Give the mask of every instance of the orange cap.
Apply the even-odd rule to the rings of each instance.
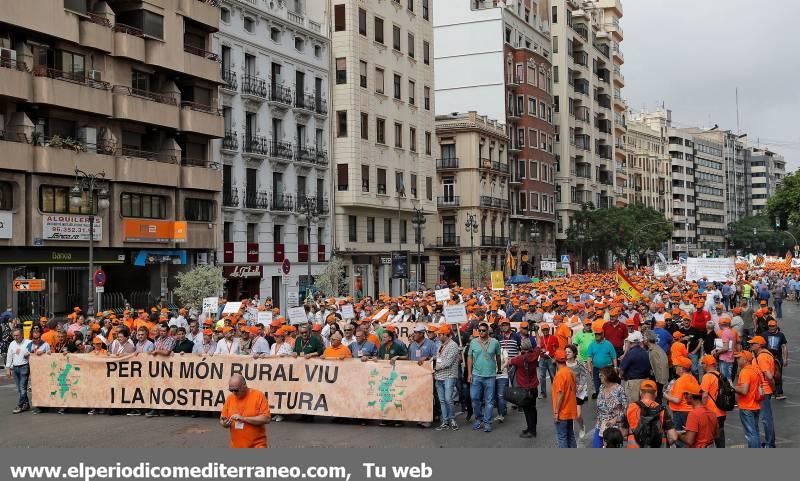
[[[682,338],[684,336],[682,332],[678,331],[675,331],[673,334],[673,338],[676,340],[678,340]]]
[[[213,333],[214,332],[210,329],[204,329],[203,332],[203,334],[207,336],[211,336]]]
[[[451,333],[451,329],[449,325],[445,324],[444,324],[440,326],[436,332],[439,334],[448,335]]]
[[[751,362],[753,359],[753,354],[749,351],[740,351],[736,353],[735,352],[734,357],[738,358],[742,358],[746,360],[744,361]]]
[[[523,321],[523,322],[520,323],[519,327],[522,328],[528,328],[529,326],[528,322]]]
[[[565,350],[561,349],[560,349],[558,350],[557,350],[554,357],[557,363],[558,362],[566,362],[566,355]]]
[[[737,315],[742,313],[742,308],[740,307],[734,307],[732,311],[733,313]]]
[[[711,355],[705,354],[707,355],[702,356],[701,360],[699,361],[705,366],[710,366],[715,365],[717,364],[717,360]]]
[[[763,346],[767,344],[766,343],[765,339],[761,336],[755,336],[749,340],[747,344],[759,344]]]
[[[731,323],[731,319],[726,316],[722,316],[721,318],[720,316],[719,323],[721,325],[730,325]]]
[[[312,328],[312,332],[319,332],[322,330],[322,326],[318,324],[314,324]]]
[[[256,335],[260,333],[262,331],[256,326],[251,326],[249,329],[249,333],[252,335]]]
[[[657,392],[657,385],[654,381],[650,380],[645,380],[641,382],[640,387],[640,391],[648,391]]]
[[[692,365],[692,360],[687,357],[679,357],[673,360],[673,364],[677,367],[681,367],[687,369],[691,369]]]

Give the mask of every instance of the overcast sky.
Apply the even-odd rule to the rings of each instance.
[[[673,123],[678,127],[719,125],[723,129],[736,130],[735,89],[739,88],[740,131],[748,134],[752,145],[761,137],[761,146],[768,146],[786,157],[789,171],[800,168],[800,132],[798,118],[800,114],[800,56],[797,52],[798,38],[797,21],[800,16],[800,0],[623,0],[624,16],[623,20],[624,36],[622,47],[625,58],[623,69],[626,81],[624,95],[633,111],[654,110],[664,102],[673,112]]]

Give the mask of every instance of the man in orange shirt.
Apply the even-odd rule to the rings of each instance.
[[[268,402],[264,393],[247,387],[246,382],[243,376],[236,374],[229,379],[229,390],[232,394],[228,396],[223,407],[220,418],[220,425],[230,430],[230,448],[268,448],[267,434],[265,425],[269,423],[271,419]]]
[[[352,357],[352,353],[348,347],[342,344],[342,336],[340,332],[335,332],[330,338],[331,345],[324,350],[323,355],[323,359],[328,359],[341,360]]]
[[[693,408],[687,401],[684,394],[689,386],[698,383],[691,373],[692,361],[687,357],[673,358],[673,364],[678,377],[666,388],[663,397],[669,402],[669,406],[673,413],[673,418],[676,430],[681,432],[684,428],[688,414]]]
[[[727,413],[717,407],[716,402],[719,395],[720,384],[721,380],[717,365],[717,361],[715,357],[707,354],[702,357],[700,361],[703,366],[704,374],[701,380],[701,386],[706,407],[716,415],[718,426],[717,436],[715,440],[715,444],[717,448],[725,448],[725,438],[724,427]]]
[[[558,350],[554,356],[558,369],[552,385],[553,413],[559,448],[577,448],[576,438],[574,433],[573,420],[577,418],[577,388],[575,376],[571,369],[566,366],[566,354],[564,350]]]
[[[661,447],[665,441],[670,444],[674,443],[677,439],[677,434],[674,428],[673,420],[671,411],[667,407],[662,408],[660,404],[656,401],[658,387],[655,381],[649,380],[645,380],[640,384],[639,391],[640,397],[639,401],[630,403],[627,408],[626,415],[623,421],[623,427],[627,428],[628,433],[627,448],[642,448]],[[656,416],[652,411],[658,410],[659,422],[663,435],[662,439],[657,440],[660,442],[659,446],[655,446],[655,442],[651,445],[640,445],[636,438],[636,431],[643,415]],[[643,443],[647,443],[647,440],[640,439]]]
[[[702,390],[697,381],[692,378],[694,382],[688,384],[683,394],[684,399],[692,406],[692,410],[688,414],[684,433],[680,434],[679,439],[685,447],[694,448],[706,448],[712,445],[717,436],[718,426],[716,415],[705,406],[703,399]]]
[[[675,360],[684,357],[688,358],[689,356],[688,349],[686,345],[687,337],[680,331],[675,331],[673,334],[674,343],[670,346],[670,359],[675,366]]]
[[[741,351],[735,354],[739,371],[737,383],[734,388],[737,394],[737,402],[739,410],[739,414],[748,448],[761,448],[759,428],[761,374],[753,364],[753,354],[748,351]]]
[[[761,447],[770,448],[775,448],[775,429],[773,416],[771,406],[771,399],[774,394],[776,366],[775,359],[772,353],[765,348],[767,343],[763,336],[755,336],[749,342],[754,359],[752,363],[760,372],[762,380],[761,385],[763,393],[760,403],[760,410],[759,417],[764,430],[764,442]]]

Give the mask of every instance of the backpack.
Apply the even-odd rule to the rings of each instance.
[[[661,414],[665,407],[661,405],[651,408],[640,401],[635,402],[640,410],[640,417],[638,425],[633,432],[634,439],[641,448],[660,448],[663,442],[664,434],[662,427],[662,423]]]
[[[718,391],[716,399],[712,398],[717,408],[723,411],[732,411],[736,403],[736,393],[729,380],[718,373],[712,373],[718,380]]]

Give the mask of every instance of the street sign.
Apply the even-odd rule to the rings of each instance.
[[[291,264],[288,258],[284,258],[283,262],[282,263],[282,272],[287,275],[290,273],[291,265]]]
[[[26,279],[22,280],[13,280],[13,287],[15,291],[36,292],[44,291],[46,284],[45,279]]]
[[[103,287],[107,281],[107,277],[105,272],[101,269],[97,269],[94,274],[93,278],[94,286],[97,287]]]
[[[553,261],[541,261],[540,266],[540,270],[546,272],[555,272],[557,269],[557,263]]]
[[[96,293],[104,293],[104,286],[97,286],[95,287]]]
[[[559,262],[564,263],[570,263],[570,256],[568,255],[561,255],[560,257],[561,261]]]
[[[282,274],[282,284],[285,286],[289,285],[290,277],[288,274],[284,274],[283,276]]]

